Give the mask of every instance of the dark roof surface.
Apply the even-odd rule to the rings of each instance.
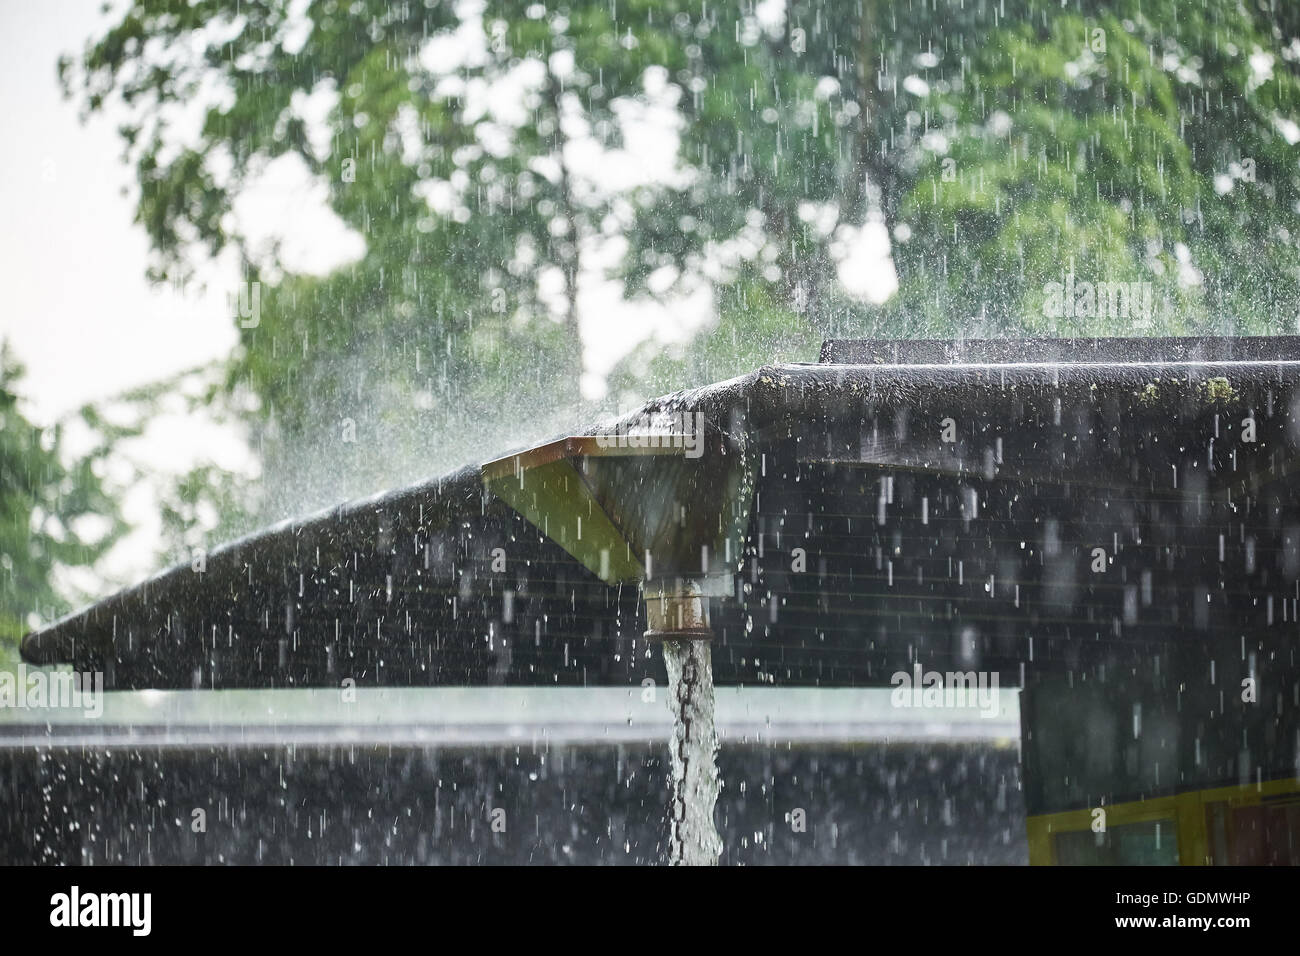
[[[1185,343],[1100,340],[1083,345],[1088,362],[928,362],[950,343],[826,343],[824,364],[769,366],[732,380],[656,399],[626,419],[676,409],[699,411],[744,456],[755,477],[746,533],[735,555],[731,599],[714,602],[715,678],[720,683],[860,684],[885,682],[891,670],[917,660],[984,663],[1017,681],[1027,663],[1077,665],[1082,648],[1142,656],[1189,628],[1209,640],[1237,640],[1240,623],[1264,615],[1263,594],[1289,601],[1296,571],[1286,529],[1300,521],[1289,485],[1300,437],[1293,397],[1300,375],[1297,338]],[[277,526],[209,553],[204,574],[179,566],[24,638],[26,660],[104,670],[116,687],[335,686],[347,676],[362,684],[632,684],[663,669],[646,641],[637,587],[608,585],[483,486],[479,467],[472,468]],[[1109,579],[1078,572],[1095,542],[1106,544],[1116,572]],[[1020,347],[966,341],[951,355],[1023,357]],[[1225,528],[1230,549],[1251,548],[1251,571],[1235,560],[1227,577],[1219,570]],[[1205,619],[1196,603],[1201,587],[1220,593]],[[1259,440],[1238,441],[1245,416],[1258,418]],[[793,548],[802,548],[808,573],[792,573]],[[1041,354],[1066,354],[1066,343],[1041,343]],[[1096,361],[1121,354],[1141,355],[1138,361]],[[954,442],[940,439],[948,421],[957,430]],[[608,421],[579,433],[610,432]],[[1168,355],[1216,356],[1169,362]]]
[[[828,340],[822,346],[820,362],[839,364],[904,364],[1109,363],[1120,363],[1300,360],[1300,336],[1224,337],[1195,337],[1018,339],[911,340]]]

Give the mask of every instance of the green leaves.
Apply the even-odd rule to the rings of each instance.
[[[1035,18],[1012,18],[970,54],[969,81],[928,98],[948,148],[929,156],[904,202],[904,216],[919,239],[895,251],[903,283],[900,298],[921,303],[929,325],[942,330],[942,312],[980,317],[971,334],[1015,334],[1027,330],[1056,334],[1170,334],[1233,330],[1259,333],[1289,331],[1266,290],[1292,278],[1299,264],[1295,243],[1277,232],[1295,233],[1294,198],[1297,151],[1257,116],[1279,97],[1293,103],[1297,72],[1281,55],[1282,37],[1263,34],[1244,9],[1228,3],[1197,6],[1117,3]],[[1085,318],[1066,324],[1042,321],[1043,286],[1071,272],[1092,282],[1145,281],[1155,286],[1160,308],[1145,326],[1130,316]],[[1246,51],[1272,48],[1277,55],[1270,80],[1254,86]],[[1240,177],[1225,195],[1221,177],[1247,157],[1255,179]],[[1261,157],[1288,156],[1269,163],[1271,180],[1258,176]]]
[[[462,22],[456,4],[313,0],[296,19],[287,0],[185,4],[140,0],[63,75],[91,111],[117,94],[132,113],[122,135],[141,184],[139,215],[159,256],[158,276],[184,270],[193,257],[233,248],[268,286],[264,322],[242,332],[229,380],[260,395],[271,472],[286,492],[302,475],[294,463],[347,419],[378,440],[411,444],[409,471],[422,451],[384,424],[402,416],[437,423],[440,452],[461,447],[454,430],[495,415],[503,422],[578,403],[578,280],[602,243],[623,242],[626,254],[612,271],[630,298],[704,286],[713,292],[713,319],[681,355],[629,357],[613,384],[616,392],[667,389],[785,355],[811,360],[821,336],[1133,334],[1287,330],[1300,292],[1300,128],[1292,117],[1300,100],[1300,13],[1230,0],[1093,0],[1068,6],[1034,0],[946,5],[855,0],[798,0],[739,11],[691,2],[486,3],[477,18]],[[232,209],[268,162],[290,154],[327,185],[330,210],[366,244],[363,259],[322,278],[295,274],[255,253]],[[573,164],[580,149],[620,146],[627,108],[672,105],[679,165],[670,179],[612,191]],[[848,292],[838,277],[847,242],[870,217],[887,227],[899,291],[881,306]],[[1048,288],[1072,277],[1089,286],[1139,283],[1154,289],[1153,315],[1117,314],[1084,306],[1049,315]],[[348,462],[342,494],[374,490],[365,455],[334,451]],[[196,139],[181,135],[177,109],[201,102],[204,119]]]
[[[32,615],[49,621],[69,608],[53,580],[60,569],[89,567],[102,557],[126,529],[102,476],[102,466],[114,442],[126,432],[107,425],[91,408],[74,417],[89,429],[94,439],[84,453],[70,463],[63,423],[43,430],[30,423],[20,412],[18,386],[24,372],[4,344],[0,343],[0,666],[17,658],[17,642],[27,630]]]

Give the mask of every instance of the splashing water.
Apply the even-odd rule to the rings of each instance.
[[[674,730],[671,745],[672,795],[669,813],[670,840],[669,861],[671,865],[716,865],[722,849],[722,841],[714,822],[714,810],[721,786],[715,758],[719,746],[714,721],[714,694],[710,647],[707,641],[668,641],[662,644],[668,677],[669,705],[674,715]]]

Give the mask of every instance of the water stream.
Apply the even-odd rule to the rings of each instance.
[[[675,717],[671,747],[672,794],[669,815],[670,839],[669,863],[673,865],[716,865],[722,849],[722,841],[714,823],[714,811],[721,787],[716,761],[718,742],[714,719],[715,704],[710,645],[707,641],[696,640],[668,641],[662,643],[669,684],[669,705]]]

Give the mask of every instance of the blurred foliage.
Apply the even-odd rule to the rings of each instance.
[[[159,504],[163,539],[167,548],[167,558],[172,562],[193,562],[200,553],[206,553],[213,543],[229,541],[248,529],[246,520],[249,502],[254,494],[251,482],[212,463],[205,462],[190,469],[171,484]]]
[[[200,459],[182,473],[158,473],[157,465],[138,459],[131,444],[119,444],[115,451],[115,460],[126,466],[132,482],[151,483],[160,520],[161,544],[160,560],[163,564],[188,563],[199,553],[253,530],[259,522],[263,489],[256,476],[226,469],[212,460]],[[230,386],[219,370],[201,366],[181,371],[167,378],[123,393],[104,402],[132,422],[140,434],[159,416],[202,417],[207,424],[239,427],[255,416],[254,407],[247,403],[245,390]]]
[[[1296,300],[1297,148],[1287,124],[1295,108],[1300,50],[1294,7],[1273,2],[1146,0],[1086,2],[813,0],[768,5],[768,15],[671,0],[526,5],[487,0],[476,17],[470,4],[260,0],[239,4],[140,0],[64,74],[93,111],[115,91],[135,112],[123,132],[141,185],[139,216],[159,254],[158,275],[184,268],[189,247],[248,249],[228,214],[234,199],[268,160],[292,153],[329,183],[331,207],[368,243],[362,263],[322,280],[298,277],[281,289],[269,323],[247,333],[244,372],[287,421],[301,422],[305,397],[344,406],[349,383],[330,380],[336,356],[402,353],[408,373],[418,349],[449,358],[439,394],[465,406],[527,393],[572,398],[579,350],[572,300],[546,306],[537,294],[540,275],[558,269],[570,293],[583,239],[614,233],[627,239],[621,278],[636,297],[658,269],[687,284],[701,279],[718,248],[760,223],[747,274],[713,279],[720,320],[738,285],[764,285],[763,301],[784,307],[793,336],[1132,332],[1123,321],[1081,320],[1057,329],[1042,321],[1043,286],[1071,268],[1081,277],[1156,283],[1162,307],[1151,331],[1272,330],[1279,305]],[[569,174],[564,146],[589,135],[609,149],[621,145],[621,109],[646,97],[649,75],[661,75],[676,98],[684,184],[647,185],[614,197]],[[882,309],[847,294],[837,280],[837,241],[872,218],[889,228],[901,289]],[[197,142],[176,143],[164,109],[216,90]],[[337,93],[324,152],[313,146],[301,99],[322,89]],[[510,117],[485,92],[513,78],[524,120]],[[430,211],[430,187],[446,187],[444,209]],[[466,52],[465,26],[480,33],[478,53]],[[705,329],[700,347],[729,339]]]
[[[934,143],[921,154],[916,181],[903,200],[900,221],[910,226],[911,238],[896,254],[904,287],[887,314],[927,330],[981,334],[1103,334],[1276,333],[1293,331],[1300,269],[1297,149],[1292,119],[1300,102],[1300,50],[1293,7],[1272,4],[1135,2],[1079,5],[1076,9],[1014,18],[960,56],[944,57],[962,67],[931,78]],[[1090,281],[1151,282],[1157,303],[1145,327],[1126,316],[1073,317],[1053,322],[1043,316],[1043,286],[1071,272]],[[956,175],[942,176],[945,157]]]
[[[70,421],[43,430],[30,423],[22,413],[18,388],[24,372],[4,343],[0,341],[0,669],[17,661],[17,642],[27,630],[31,615],[47,621],[69,610],[66,591],[56,586],[57,572],[92,566],[126,530],[113,493],[102,477],[103,464],[117,441],[131,433],[102,420],[90,407],[71,417],[93,437],[92,447],[77,455],[75,464],[70,464],[65,440]]]
[[[1268,0],[963,0],[792,0],[733,8],[683,0],[548,3],[357,0],[135,0],[78,56],[60,64],[66,90],[91,114],[115,104],[158,279],[183,279],[200,258],[232,251],[264,293],[257,321],[243,322],[225,388],[255,395],[246,416],[263,463],[262,519],[419,477],[571,423],[579,400],[578,277],[602,248],[621,249],[613,274],[631,300],[705,294],[713,315],[687,342],[647,341],[621,361],[608,382],[614,399],[698,385],[778,360],[814,360],[821,338],[1293,332],[1300,279],[1300,128],[1295,121],[1300,65],[1300,6]],[[302,274],[247,233],[237,209],[273,163],[292,160],[325,187],[331,212],[365,243],[361,258],[322,276]],[[658,107],[671,113],[677,166],[664,182],[594,175],[575,159],[598,149],[611,174],[630,170],[628,117]],[[1048,314],[1049,286],[1070,281],[1149,284],[1152,314]],[[898,291],[878,303],[842,280],[863,227],[888,236]],[[251,499],[209,469],[180,485],[166,515],[178,549],[199,512]]]

